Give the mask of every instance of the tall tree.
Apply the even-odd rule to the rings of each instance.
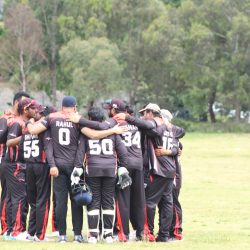
[[[181,95],[185,90],[185,86],[183,85],[182,72],[183,65],[185,65],[185,54],[182,46],[184,37],[184,31],[178,22],[178,17],[174,8],[169,8],[168,11],[164,12],[159,18],[155,19],[144,33],[143,38],[145,42],[145,50],[146,66],[143,74],[147,82],[147,93],[148,101],[155,101],[161,105],[173,111],[175,107],[173,106],[180,104],[181,100],[180,99]]]
[[[250,99],[249,95],[250,87],[250,53],[249,49],[250,39],[250,18],[246,15],[239,11],[231,20],[232,28],[227,34],[228,42],[228,52],[230,56],[229,60],[226,62],[225,66],[226,72],[224,86],[224,95],[230,107],[236,110],[236,114],[235,118],[238,123],[240,120],[240,113],[244,106],[250,107]]]
[[[123,89],[123,82],[121,74],[122,68],[119,62],[120,52],[116,45],[112,44],[107,38],[92,38],[88,40],[80,40],[79,38],[70,41],[68,44],[61,49],[60,54],[63,72],[68,76],[68,81],[71,83],[70,88],[71,93],[78,97],[79,103],[90,106],[101,97],[103,98],[108,97],[115,92]]]
[[[129,95],[129,100],[132,105],[136,104],[141,98],[146,87],[145,80],[143,73],[145,70],[146,61],[145,60],[145,46],[143,38],[143,32],[148,28],[152,21],[165,11],[165,6],[161,1],[155,0],[138,0],[134,1],[126,0],[122,1],[114,0],[112,14],[108,28],[108,37],[117,44],[122,54],[122,59],[125,63],[125,66],[123,74],[127,84],[127,88]]]
[[[44,35],[43,44],[44,49],[47,54],[47,64],[49,71],[49,80],[51,87],[52,101],[55,106],[57,102],[57,96],[56,92],[59,87],[57,79],[58,74],[58,67],[60,67],[59,62],[59,50],[62,43],[61,36],[59,30],[58,21],[58,17],[63,9],[63,0],[29,0],[29,3],[32,7],[36,14],[37,18],[41,21]]]
[[[23,90],[26,91],[29,80],[29,75],[34,68],[39,64],[40,64],[44,57],[41,46],[42,34],[42,28],[40,23],[34,16],[32,9],[27,5],[23,4],[19,4],[7,10],[6,16],[4,20],[5,26],[7,30],[5,35],[1,39],[0,55],[1,67],[6,74],[10,74],[14,76],[17,81],[21,84]]]

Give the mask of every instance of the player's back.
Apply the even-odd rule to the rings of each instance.
[[[49,115],[43,122],[45,126],[50,128],[51,135],[53,146],[53,153],[55,160],[56,166],[65,166],[69,165],[69,166],[73,165],[78,145],[79,137],[79,125],[65,120],[66,118],[65,113],[61,112],[57,112]]]
[[[121,126],[127,126],[128,130],[128,131],[122,134],[121,137],[123,142],[127,149],[128,153],[128,168],[139,169],[137,170],[142,170],[143,164],[142,158],[141,141],[141,133],[138,129],[138,127],[127,123],[128,122],[123,122],[125,123],[121,123]]]
[[[93,140],[86,137],[85,136],[86,144],[86,167],[88,175],[88,176],[92,177],[96,177],[105,176],[113,177],[116,175],[117,161],[116,145],[116,141],[119,137],[115,135],[112,135],[107,137],[100,140]],[[120,143],[122,143],[121,141],[120,139]]]
[[[173,141],[172,135],[172,131],[168,130],[165,124],[161,124],[163,125],[157,125],[155,132],[157,132],[158,136],[150,137],[150,142],[151,140],[152,144],[149,143],[150,160],[153,167],[155,171],[155,173],[161,176],[172,178],[175,176],[176,167],[175,165],[174,156],[166,155],[164,155],[156,157],[154,151],[154,149],[161,147],[162,148],[174,151],[176,155],[177,151],[178,153],[178,148],[177,144]]]

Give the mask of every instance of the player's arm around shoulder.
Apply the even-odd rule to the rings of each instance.
[[[8,130],[8,132],[6,146],[9,147],[18,145],[21,140],[22,136],[22,128],[19,122],[17,121],[19,120],[15,120],[10,126]]]
[[[113,134],[121,134],[127,131],[127,127],[123,126],[122,126],[117,125],[112,128],[105,130],[96,130],[85,127],[81,129],[81,132],[89,138],[92,139],[102,139]]]
[[[37,135],[45,131],[49,126],[49,119],[47,116],[46,118],[36,123],[35,122],[33,118],[29,120],[26,124],[27,129],[30,134]]]

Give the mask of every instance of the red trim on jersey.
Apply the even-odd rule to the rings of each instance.
[[[151,174],[149,177],[150,183],[154,182],[153,181],[153,176]]]
[[[19,117],[16,117],[10,121],[9,126],[10,128],[13,124],[18,123],[20,125],[22,132],[25,128],[25,123],[23,119]]]
[[[9,148],[10,160],[13,161],[13,150],[12,146],[10,147]]]
[[[119,241],[124,242],[128,241],[127,240],[127,239],[124,233],[122,221],[120,212],[118,202],[116,199],[116,207],[117,221],[116,226],[118,230],[118,235]]]
[[[176,218],[175,222],[174,235],[176,239],[181,240],[182,238],[182,234],[179,233],[179,230],[180,226],[178,213],[176,208],[175,207],[175,212]]]
[[[42,162],[45,163],[45,151],[43,149],[41,154]]]
[[[18,235],[18,234],[22,232],[23,228],[23,226],[21,224],[21,201],[19,201],[18,209],[17,211],[15,223],[13,229],[12,235],[13,237]]]
[[[48,204],[49,202],[47,199],[46,204],[44,218],[42,231],[40,236],[39,237],[40,240],[43,240],[45,236],[46,231],[48,222],[49,206]]]
[[[1,216],[1,226],[2,230],[1,235],[3,235],[8,229],[7,223],[6,210],[6,199],[4,199],[3,204]]]
[[[4,144],[0,144],[0,158],[1,158],[3,154],[3,150]]]
[[[126,122],[127,124],[126,120],[115,117],[112,117],[112,119],[114,119],[118,124],[125,123]]]
[[[15,171],[13,175],[16,177],[20,170],[20,166],[17,162]]]

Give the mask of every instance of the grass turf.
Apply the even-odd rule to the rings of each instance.
[[[177,249],[182,250],[191,249],[214,250],[220,249],[227,250],[238,250],[250,249],[250,159],[250,134],[204,134],[192,133],[187,135],[182,140],[184,147],[183,154],[181,158],[183,173],[183,186],[180,197],[184,212],[183,216],[184,240],[180,242],[166,243],[133,242],[123,243],[115,243],[111,245],[100,243],[96,245],[84,244],[72,244],[71,242],[64,244],[60,244],[53,242],[40,243],[9,241],[0,240],[0,250],[17,249],[33,250],[37,249],[48,250],[58,248],[63,249],[67,249],[71,247],[75,249],[85,249],[89,250],[98,248],[103,250],[130,249]],[[72,240],[71,223],[71,217],[69,211],[68,220],[68,234]],[[50,233],[50,225],[47,232]],[[85,226],[85,235],[86,233],[86,224]]]

